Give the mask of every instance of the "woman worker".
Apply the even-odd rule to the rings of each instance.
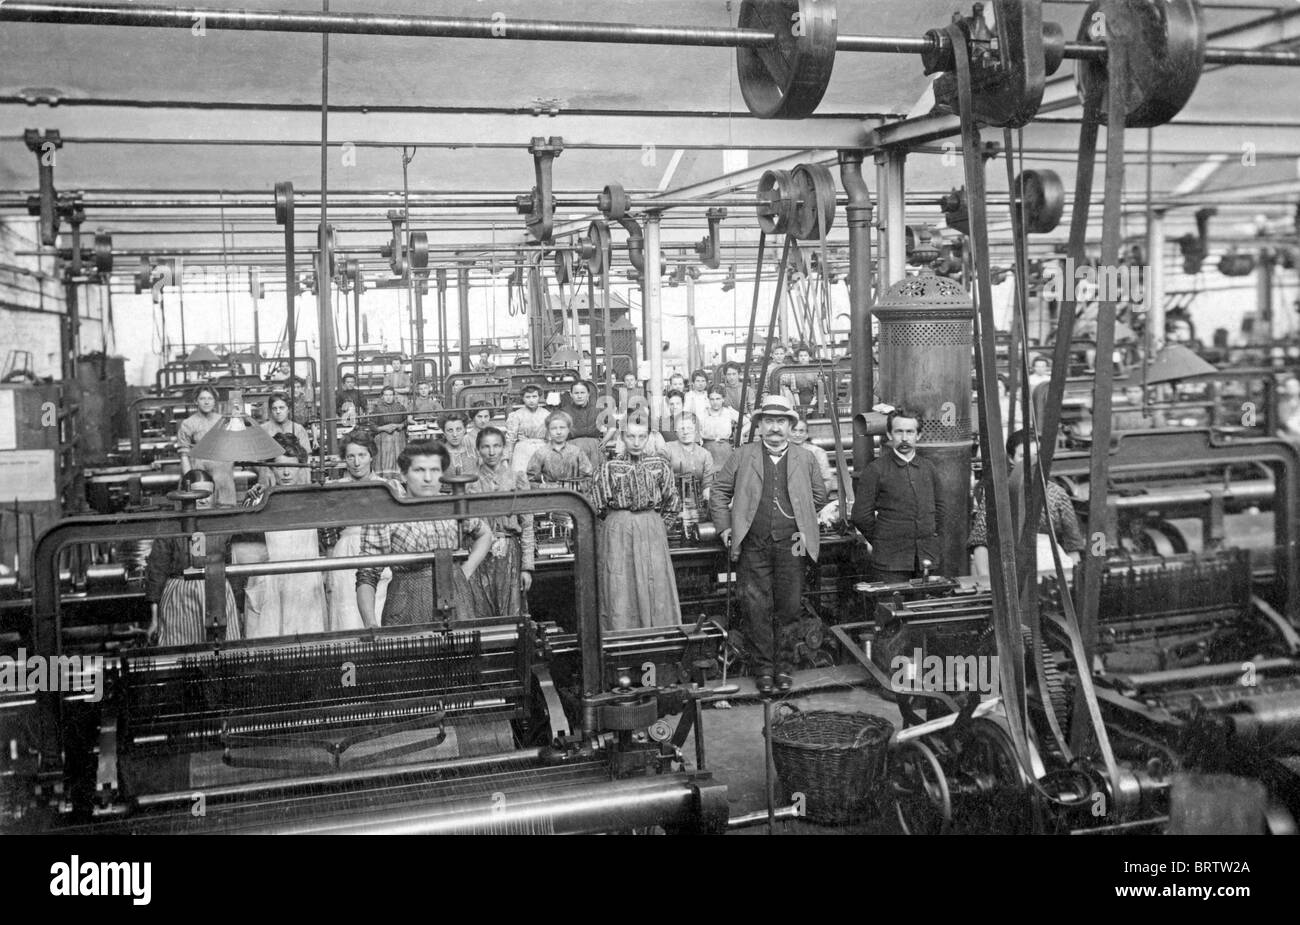
[[[329,600],[329,613],[325,629],[332,631],[361,629],[365,626],[356,600],[356,569],[332,570],[326,573],[326,587]],[[327,485],[350,484],[372,481],[385,482],[372,468],[376,450],[373,439],[366,430],[358,430],[342,438],[340,452],[346,471],[340,478],[330,480]],[[327,528],[322,530],[322,542],[333,559],[360,555],[362,525],[351,525],[343,528]],[[391,575],[385,570],[375,590],[376,610],[382,612]]]
[[[182,475],[193,469],[203,469],[210,474],[209,481],[215,485],[214,503],[220,505],[233,505],[237,502],[233,463],[198,458],[194,456],[194,448],[223,417],[217,408],[218,396],[214,387],[205,385],[197,388],[191,397],[197,411],[182,421],[177,432],[177,445]]]
[[[205,581],[187,580],[182,576],[190,566],[202,567],[204,556],[194,554],[190,536],[166,536],[154,540],[146,563],[145,582],[145,597],[151,606],[152,616],[149,637],[152,644],[170,646],[199,644],[207,640],[205,623],[206,603]],[[210,473],[202,469],[191,469],[181,477],[181,490],[207,492],[207,496],[198,500],[195,505],[201,510],[212,507],[215,488]],[[233,591],[228,580],[225,587],[226,640],[241,638],[241,629]],[[229,537],[204,534],[206,557],[227,558],[229,549]]]
[[[406,566],[392,566],[392,579],[382,612],[376,608],[376,590],[383,567],[357,569],[356,598],[362,621],[369,627],[384,625],[406,625],[430,622],[436,618],[433,579],[434,562]],[[379,555],[428,552],[438,549],[457,549],[460,545],[460,528],[456,519],[372,524],[363,527],[360,555]],[[471,580],[491,549],[493,536],[491,528],[479,519],[462,520],[465,533],[475,539],[464,565],[452,568],[454,620],[461,621],[490,615],[487,600],[480,582]],[[398,459],[404,494],[417,499],[429,499],[440,495],[442,474],[450,467],[450,456],[445,446],[438,441],[409,444],[403,449]]]
[[[407,421],[407,407],[396,398],[394,388],[390,385],[384,385],[379,402],[372,406],[369,425],[375,432],[377,455],[375,469],[383,478],[394,478],[398,473],[398,458],[405,445],[405,428]]]
[[[601,615],[602,627],[607,630],[681,624],[680,607],[666,531],[680,510],[677,482],[669,462],[661,457],[644,455],[651,431],[645,414],[633,414],[624,427],[624,453],[602,464],[594,479],[593,494],[602,518],[598,534],[601,588],[604,610]]]
[[[248,582],[245,606],[245,638],[252,638],[317,633],[325,629],[327,614],[324,579],[320,572],[253,576]],[[310,472],[306,467],[307,451],[296,438],[288,434],[276,434],[274,438],[284,451],[271,464],[274,482],[268,490],[258,483],[251,488],[244,502],[245,506],[256,506],[268,494],[280,489],[310,483]],[[292,561],[320,557],[317,529],[268,531],[264,536],[265,561]]]
[[[486,595],[492,615],[518,616],[522,611],[522,594],[531,589],[535,554],[534,517],[529,514],[511,515],[493,518],[489,523],[493,536],[490,553],[476,573]],[[476,439],[479,457],[478,480],[466,487],[472,493],[515,492],[525,490],[529,487],[526,477],[513,472],[504,455],[505,436],[497,427],[486,426],[478,432]]]

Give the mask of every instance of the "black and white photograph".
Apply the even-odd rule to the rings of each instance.
[[[1300,4],[1287,0],[201,0],[0,1],[0,834],[34,835],[30,894],[156,906],[194,842],[170,835],[850,835],[893,855],[900,836],[998,836],[1028,872],[1054,870],[1046,852],[1089,853],[1096,900],[1262,898],[1267,841],[1220,838],[1298,834],[1300,787]],[[926,863],[899,875],[898,889],[933,889]],[[370,864],[410,850],[382,839]]]

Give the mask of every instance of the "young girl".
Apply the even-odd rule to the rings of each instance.
[[[739,420],[738,410],[724,405],[725,395],[723,387],[715,385],[709,389],[709,407],[702,415],[698,415],[698,432],[704,447],[713,457],[715,469],[720,470],[732,453],[732,436]]]
[[[484,429],[492,425],[492,409],[483,402],[476,402],[471,422],[467,429],[465,440],[470,446],[477,446],[477,434]]]
[[[490,552],[476,573],[485,593],[493,615],[518,616],[522,611],[522,597],[531,587],[535,553],[534,519],[532,515],[509,515],[489,520],[493,536]],[[504,457],[505,435],[496,427],[486,426],[477,434],[477,448],[479,456],[479,480],[467,487],[473,493],[512,492],[528,489],[527,480],[513,472]]]
[[[512,470],[517,473],[527,475],[529,461],[534,453],[544,445],[546,441],[548,409],[541,406],[541,389],[535,385],[527,385],[521,391],[522,408],[515,409],[508,416],[506,422],[506,453],[510,460]]]
[[[326,627],[327,631],[356,630],[364,627],[356,601],[356,569],[326,571],[325,577],[329,601],[329,615]],[[376,452],[375,444],[367,431],[360,430],[342,438],[340,452],[346,471],[342,477],[331,480],[326,484],[349,484],[368,481],[384,481],[373,469],[373,462]],[[329,557],[351,557],[359,554],[362,525],[352,525],[339,529],[323,530],[323,545],[329,548]],[[385,571],[376,588],[376,609],[381,613],[391,575]]]
[[[548,443],[533,455],[528,465],[527,475],[530,485],[569,482],[580,479],[588,479],[594,474],[594,467],[588,455],[568,442],[572,421],[568,413],[559,410],[549,413],[546,420]]]
[[[204,385],[195,390],[192,398],[197,410],[180,424],[177,434],[177,447],[183,475],[193,468],[203,469],[211,474],[210,480],[216,487],[213,503],[233,505],[237,502],[233,463],[195,458],[194,448],[212,428],[222,420],[222,413],[217,409],[218,395],[214,388]]]
[[[699,417],[709,406],[708,392],[709,386],[709,378],[705,370],[697,370],[691,374],[691,389],[684,397],[684,410]]]
[[[398,475],[398,459],[406,443],[405,436],[405,428],[407,420],[407,408],[402,402],[398,401],[393,387],[386,384],[381,393],[381,400],[371,408],[370,426],[375,432],[378,453],[376,468],[380,475],[386,478],[392,478]]]

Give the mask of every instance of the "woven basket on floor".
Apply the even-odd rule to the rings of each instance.
[[[772,751],[777,773],[788,794],[800,792],[805,795],[806,819],[823,824],[844,824],[868,818],[876,814],[875,796],[883,778],[888,742],[894,731],[893,724],[881,717],[865,713],[820,710],[800,711],[791,704],[783,704],[780,709],[789,710],[772,721]]]

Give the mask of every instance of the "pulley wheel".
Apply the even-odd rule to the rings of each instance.
[[[558,285],[566,285],[572,281],[574,275],[573,270],[573,257],[572,252],[566,249],[556,249],[554,257],[554,265],[556,281]]]
[[[795,167],[792,173],[794,192],[794,222],[792,233],[800,240],[819,240],[823,230],[828,232],[834,223],[836,203],[836,189],[833,177],[829,169],[823,165],[802,164]]]
[[[982,717],[974,719],[960,730],[961,752],[960,764],[961,773],[980,782],[979,795],[970,807],[962,800],[962,827],[964,831],[998,834],[1032,834],[1031,803],[1029,797],[1030,781],[1017,759],[1014,745],[1008,733],[995,721]]]
[[[428,267],[429,261],[429,251],[427,233],[423,232],[410,232],[408,239],[408,257],[410,265],[413,269],[424,269]]]
[[[617,220],[626,216],[629,208],[629,199],[626,192],[620,184],[614,183],[606,186],[598,198],[598,208],[611,220]]]
[[[1125,107],[1127,127],[1151,127],[1167,123],[1183,108],[1197,85],[1204,62],[1206,41],[1202,15],[1195,0],[1117,0],[1104,6],[1099,0],[1094,0],[1086,8],[1079,32],[1080,41],[1097,41],[1104,35],[1109,48],[1121,44],[1127,53],[1128,74]],[[1076,84],[1081,99],[1087,99],[1094,89],[1101,95],[1103,113],[1108,112],[1107,83],[1107,65],[1106,61],[1080,60],[1076,70]]]
[[[112,237],[109,233],[99,232],[94,235],[94,264],[98,275],[105,276],[111,274],[113,268]]]
[[[1049,233],[1057,228],[1063,213],[1065,198],[1063,183],[1056,172],[1044,169],[1021,171],[1016,180],[1016,186],[1023,204],[1025,230],[1030,233]]]
[[[785,234],[794,233],[796,214],[795,187],[791,172],[784,170],[767,170],[761,178],[757,190],[757,218],[761,229],[768,234]]]
[[[933,750],[921,738],[905,742],[890,752],[888,760],[890,777],[899,824],[905,834],[944,834],[952,823],[952,799],[946,775]]]
[[[333,225],[325,226],[325,239],[324,243],[326,252],[327,264],[327,275],[332,278],[335,274],[335,234]],[[317,242],[319,246],[320,238],[320,229],[322,227],[318,224]]]
[[[587,238],[588,243],[583,252],[583,258],[586,263],[588,270],[593,276],[603,276],[610,270],[612,262],[612,247],[609,229],[607,224],[601,221],[593,221],[589,226]]]
[[[275,216],[277,224],[284,225],[292,218],[294,207],[294,191],[293,184],[288,181],[282,181],[275,185],[274,201],[275,205]]]
[[[834,0],[743,0],[737,24],[740,28],[761,29],[773,33],[773,43],[760,47],[737,48],[737,72],[742,95],[749,110],[760,118],[801,119],[815,112],[828,86],[834,62],[837,37],[837,16]]]

